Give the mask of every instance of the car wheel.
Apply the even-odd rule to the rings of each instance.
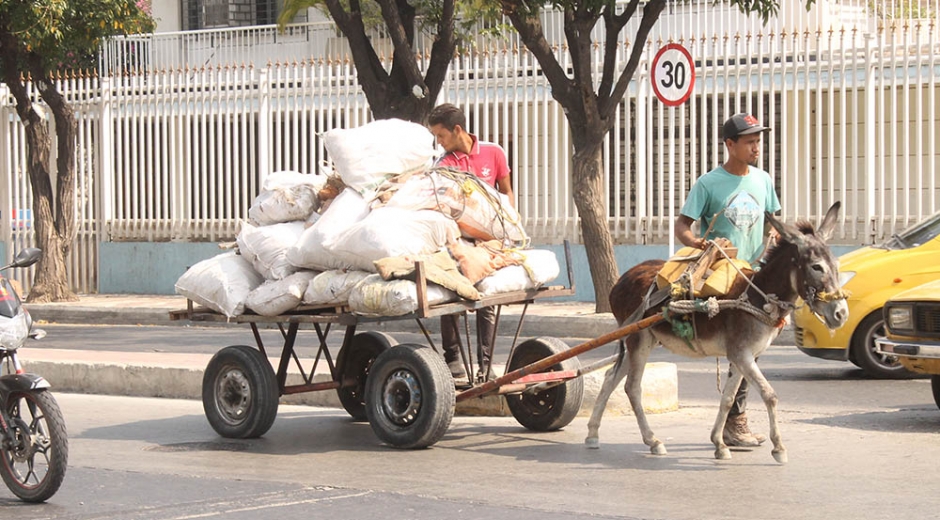
[[[896,356],[888,355],[877,351],[875,340],[886,336],[881,308],[863,319],[852,336],[850,359],[869,376],[880,379],[902,379],[910,378],[915,375],[903,367]]]

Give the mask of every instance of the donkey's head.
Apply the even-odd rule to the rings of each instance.
[[[796,227],[786,225],[767,212],[766,217],[780,235],[781,242],[778,246],[793,253],[791,260],[796,268],[792,271],[791,282],[793,288],[816,315],[822,318],[829,329],[840,328],[848,318],[848,308],[839,283],[838,261],[826,243],[829,238],[836,223],[841,204],[837,201],[830,208],[818,229],[814,229],[809,222],[798,222]]]

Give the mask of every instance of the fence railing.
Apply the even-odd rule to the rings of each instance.
[[[759,166],[773,173],[787,222],[802,217],[818,221],[833,200],[843,200],[844,213],[834,241],[847,245],[875,242],[939,210],[940,57],[935,21],[894,23],[868,18],[875,31],[847,28],[844,18],[830,30],[819,15],[800,30],[766,28],[749,32],[711,32],[667,16],[657,38],[644,44],[644,57],[605,144],[606,205],[615,242],[622,244],[667,243],[671,226],[692,181],[724,159],[719,133],[721,121],[737,111],[750,111],[774,130],[766,139]],[[266,174],[279,170],[316,171],[329,161],[320,135],[331,128],[359,126],[372,117],[350,60],[310,55],[303,60],[180,66],[124,68],[122,74],[63,79],[57,82],[75,108],[79,129],[76,213],[81,223],[69,270],[77,291],[95,292],[98,241],[231,240]],[[517,202],[526,228],[538,244],[580,239],[579,223],[571,192],[571,140],[566,120],[533,56],[509,40],[483,40],[454,59],[439,101],[460,104],[469,115],[469,127],[483,139],[500,143],[508,152]],[[18,213],[0,212],[0,238],[19,247],[31,242],[30,198],[22,130],[5,87],[0,86],[0,141],[9,152],[0,163],[0,198]],[[653,55],[670,38],[688,47],[696,64],[696,88],[690,102],[674,109],[661,104],[650,89],[648,67]],[[619,59],[625,60],[633,42],[625,38]]]

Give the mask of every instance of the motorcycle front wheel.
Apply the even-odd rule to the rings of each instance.
[[[48,391],[12,392],[3,404],[11,420],[12,438],[0,444],[0,476],[9,489],[22,500],[28,502],[43,502],[55,494],[63,481],[66,471],[68,455],[68,439],[63,417],[55,398]]]

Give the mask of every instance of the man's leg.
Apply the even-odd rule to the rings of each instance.
[[[495,342],[496,322],[496,315],[495,308],[491,306],[478,309],[476,312],[478,344],[479,376],[485,377],[487,368],[490,364],[492,357]]]
[[[749,428],[746,413],[746,406],[748,387],[747,381],[742,379],[727,419],[723,433],[723,439],[726,445],[733,446],[741,446],[748,447],[758,446],[766,440],[766,435],[752,433]],[[729,367],[729,379],[731,375],[732,371]]]
[[[467,374],[462,361],[460,353],[459,315],[445,315],[441,317],[441,326],[442,348],[444,359],[450,369],[452,376],[456,379],[467,378]]]

